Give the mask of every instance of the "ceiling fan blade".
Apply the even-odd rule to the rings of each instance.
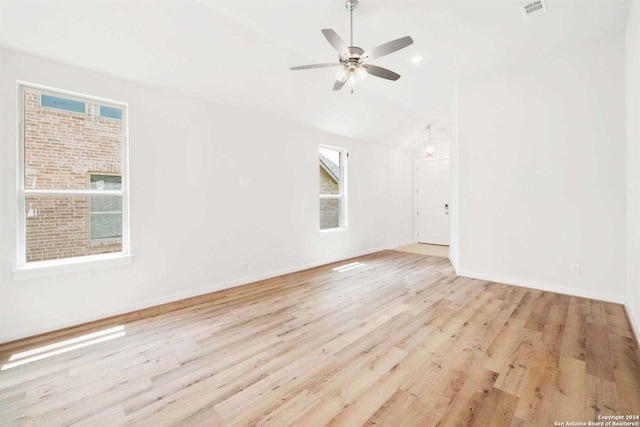
[[[344,82],[340,82],[339,80],[335,80],[337,81],[334,83],[333,89],[334,91],[338,91],[345,85],[346,81]]]
[[[292,67],[291,66],[290,70],[301,70],[312,69],[330,67],[343,65],[340,63],[323,63],[321,64],[316,64],[300,66]]]
[[[334,48],[341,56],[348,57],[350,54],[349,50],[346,44],[338,35],[333,29],[323,29],[321,30],[325,37]]]
[[[385,79],[394,81],[398,80],[401,76],[394,72],[384,68],[367,64],[361,66],[366,69],[369,74]]]
[[[407,36],[386,43],[376,47],[365,53],[360,58],[373,59],[378,58],[392,53],[402,49],[412,44],[413,42],[412,37]]]

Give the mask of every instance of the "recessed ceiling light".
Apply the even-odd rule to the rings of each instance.
[[[414,63],[418,63],[423,61],[424,58],[423,57],[418,55],[419,56],[414,56],[411,61]]]

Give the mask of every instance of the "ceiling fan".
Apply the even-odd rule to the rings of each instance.
[[[387,69],[366,63],[367,61],[390,54],[411,45],[413,42],[412,38],[408,36],[397,39],[378,46],[366,52],[359,47],[353,46],[353,12],[358,4],[358,0],[346,0],[345,7],[350,11],[350,42],[351,46],[347,46],[346,44],[333,29],[323,29],[322,32],[328,41],[339,54],[339,63],[326,63],[292,67],[291,70],[301,70],[330,67],[338,66],[342,66],[336,76],[336,81],[333,88],[334,91],[340,90],[348,80],[353,83],[358,80],[362,80],[369,74],[385,79],[394,81],[400,79],[400,75]]]

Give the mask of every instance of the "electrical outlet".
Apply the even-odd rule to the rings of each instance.
[[[575,275],[577,275],[581,274],[580,264],[571,264],[571,273]]]
[[[248,266],[250,262],[249,257],[247,256],[241,256],[239,262],[241,266]]]
[[[166,281],[166,272],[164,271],[160,271],[158,275],[158,280],[162,282],[162,281]]]

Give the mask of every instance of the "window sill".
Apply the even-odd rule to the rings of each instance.
[[[134,255],[127,255],[120,253],[115,254],[95,255],[60,260],[42,261],[34,262],[15,268],[12,272],[13,280],[23,280],[73,273],[132,264]]]
[[[321,229],[319,231],[320,234],[332,234],[336,233],[349,231],[349,229],[348,228],[344,228],[340,227],[342,228]]]

